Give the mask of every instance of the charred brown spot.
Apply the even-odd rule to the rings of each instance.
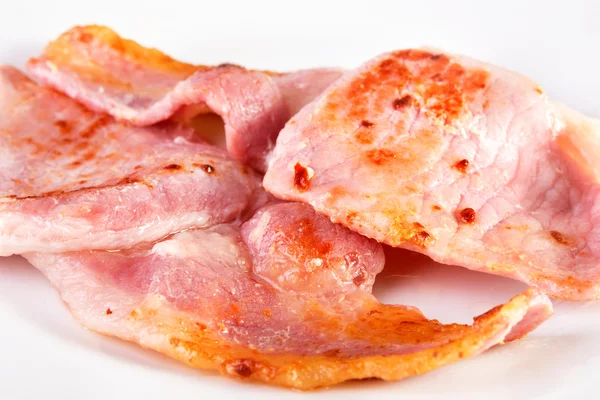
[[[432,54],[430,57],[430,59],[435,61],[436,60],[437,60],[441,58],[441,54]]]
[[[412,98],[410,95],[406,95],[402,97],[394,100],[392,104],[392,105],[395,110],[399,110],[404,108],[412,104]]]
[[[308,190],[310,186],[310,178],[308,170],[298,162],[294,167],[294,186],[298,191],[303,192]]]
[[[217,66],[217,68],[236,68],[245,69],[239,65],[232,63],[222,63]]]
[[[470,208],[465,208],[459,212],[459,216],[461,221],[465,223],[471,224],[475,221],[476,215],[476,213],[474,209]]]
[[[433,205],[432,208],[434,211],[440,211],[441,209],[442,208],[438,205]]]
[[[381,165],[388,162],[396,157],[396,153],[388,149],[375,149],[367,152],[366,155],[369,160],[373,163],[377,165]]]
[[[118,185],[125,185],[139,183],[140,181],[139,179],[132,177],[125,177],[118,182]]]
[[[21,200],[28,199],[32,199],[48,197],[60,197],[67,193],[61,190],[55,190],[57,191],[52,191],[43,193],[38,195],[29,196],[25,196],[21,197],[13,195],[7,197]]]
[[[207,329],[207,325],[202,323],[196,322],[195,324],[196,328],[202,331],[205,331]]]
[[[375,125],[374,124],[374,123],[367,120],[362,120],[360,125],[365,128],[369,128]]]
[[[377,314],[381,314],[382,312],[376,309],[373,309],[369,311],[365,314],[368,316],[371,316]]]
[[[554,230],[550,232],[550,234],[554,240],[555,240],[559,243],[564,245],[568,244],[568,240],[565,235],[558,231],[554,231]]]
[[[424,231],[420,231],[416,233],[415,237],[419,243],[425,243],[431,236],[428,232]]]
[[[58,120],[54,122],[54,126],[58,128],[61,132],[61,133],[66,134],[70,133],[72,129],[70,125],[67,121],[63,120]]]
[[[246,378],[251,376],[253,372],[254,368],[254,364],[252,360],[244,359],[240,359],[238,360],[234,360],[227,362],[226,369],[231,375],[235,375]]]
[[[247,364],[243,363],[245,364],[240,364],[235,367],[235,372],[239,375],[243,377],[250,377],[253,372],[252,368]]]
[[[421,247],[425,247],[431,236],[424,228],[422,224],[418,222],[413,222],[413,232],[410,238],[412,242]]]
[[[191,165],[195,168],[199,168],[203,170],[205,172],[209,174],[211,174],[215,172],[215,168],[213,165],[209,164],[206,164],[194,163]]]
[[[341,350],[339,349],[332,349],[323,353],[324,356],[329,357],[337,357],[341,354]]]
[[[169,170],[178,170],[182,168],[180,165],[176,164],[171,164],[164,167],[164,169]]]
[[[392,224],[390,235],[396,238],[402,238],[401,240],[405,241],[409,241],[418,246],[423,247],[427,246],[432,237],[426,230],[422,224],[418,222],[415,222],[410,225],[405,225],[402,223],[396,224]]]
[[[463,159],[463,160],[458,161],[453,167],[458,171],[464,174],[465,174],[467,170],[469,165],[469,161],[467,159]]]
[[[109,308],[107,308],[106,313],[106,315],[111,315],[113,313],[111,309]]]

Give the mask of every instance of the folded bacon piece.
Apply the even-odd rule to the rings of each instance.
[[[279,132],[292,115],[324,90],[327,86],[341,75],[341,69],[317,69],[284,74],[248,70],[230,63],[214,67],[193,65],[177,61],[154,49],[145,48],[130,40],[124,39],[108,28],[94,25],[73,28],[48,45],[42,56],[29,62],[29,71],[38,79],[78,100],[93,110],[107,112],[115,117],[141,126],[155,123],[167,119],[177,112],[191,114],[212,111],[224,119],[227,148],[233,157],[264,171],[266,154],[272,147]],[[193,106],[184,110],[183,106]]]
[[[570,300],[590,300],[600,297],[600,190],[598,170],[600,163],[600,124],[579,115],[565,116],[563,109],[551,103],[537,85],[523,76],[464,57],[424,50],[403,50],[382,55],[336,81],[326,92],[292,119],[280,135],[264,183],[267,189],[278,197],[309,203],[318,211],[362,234],[388,244],[424,253],[439,262],[515,278],[542,289],[553,297]]]
[[[528,333],[552,314],[550,300],[538,290],[532,289],[476,318],[472,326],[454,324],[446,325],[427,319],[416,308],[381,304],[369,293],[376,275],[383,268],[384,257],[381,245],[331,222],[308,206],[295,203],[279,203],[265,206],[240,228],[235,225],[224,225],[179,233],[156,244],[121,252],[92,251],[61,254],[26,254],[27,258],[48,277],[79,322],[89,329],[135,342],[200,368],[219,369],[225,376],[253,379],[273,384],[305,389],[335,384],[349,379],[376,378],[394,380],[421,373],[478,353],[504,341],[516,339]]]
[[[245,210],[259,185],[257,176],[219,149],[193,140],[193,133],[190,129],[167,123],[151,128],[138,128],[116,122],[110,117],[91,112],[71,99],[49,89],[40,87],[14,68],[0,66],[0,256],[34,251],[47,252],[92,249],[118,249],[146,241],[155,241],[175,232],[196,227],[205,227],[234,220]]]

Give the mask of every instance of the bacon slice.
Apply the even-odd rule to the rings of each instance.
[[[177,231],[197,227],[205,227],[234,220],[245,210],[259,185],[257,177],[220,149],[192,140],[193,131],[170,123],[148,128],[137,128],[115,122],[112,118],[91,112],[71,99],[49,89],[40,87],[14,68],[0,66],[0,256],[34,251],[41,252],[67,251],[87,249],[118,249],[146,241],[155,241]]]
[[[515,278],[542,289],[556,298],[571,300],[592,300],[600,296],[599,165],[599,123],[578,115],[574,116],[551,103],[536,84],[517,74],[467,58],[426,50],[402,50],[380,56],[338,80],[320,97],[291,120],[280,135],[263,185],[279,198],[307,202],[318,211],[362,234],[388,244],[424,253],[439,262]]]
[[[89,329],[138,343],[142,346],[159,351],[195,367],[217,369],[228,377],[253,379],[272,384],[308,389],[335,384],[349,379],[376,378],[394,380],[422,373],[483,351],[494,345],[521,337],[552,315],[551,303],[539,290],[532,289],[476,318],[472,326],[454,324],[446,325],[427,319],[416,308],[381,304],[369,293],[376,275],[383,267],[384,257],[381,245],[331,222],[308,206],[294,203],[280,203],[264,207],[241,227],[226,225],[180,233],[154,245],[123,252],[80,252],[61,254],[26,254],[27,258],[48,277],[79,322]]]
[[[224,119],[227,147],[233,157],[264,171],[266,154],[272,147],[279,132],[292,115],[319,94],[342,73],[337,69],[318,69],[286,74],[247,70],[236,65],[226,64],[214,67],[187,64],[175,60],[157,50],[143,47],[130,40],[124,39],[108,28],[100,26],[84,26],[73,28],[48,45],[42,56],[29,62],[29,71],[38,79],[78,100],[93,110],[106,112],[117,118],[139,125],[149,125],[167,119],[177,112],[190,115],[211,110]]]

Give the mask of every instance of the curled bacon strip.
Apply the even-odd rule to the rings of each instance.
[[[274,145],[277,135],[291,116],[320,93],[342,73],[340,69],[314,69],[285,74],[250,70],[231,64],[216,66],[193,65],[177,61],[155,49],[146,48],[130,40],[122,38],[109,28],[94,25],[73,28],[48,45],[41,57],[30,60],[28,67],[34,77],[78,100],[93,110],[107,112],[116,118],[142,126],[160,122],[176,114],[187,116],[211,111],[221,116],[224,122],[227,148],[233,157],[261,170],[266,169],[265,157]]]

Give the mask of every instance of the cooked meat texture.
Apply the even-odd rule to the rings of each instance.
[[[234,220],[245,210],[259,185],[259,180],[251,171],[229,157],[226,152],[193,140],[192,130],[167,123],[150,128],[138,128],[116,122],[109,116],[93,113],[66,96],[37,85],[16,69],[9,67],[0,67],[0,256],[34,251],[43,252],[125,248],[141,242],[154,241],[184,229],[210,226]]]
[[[125,339],[166,354],[195,367],[217,369],[229,377],[259,380],[271,384],[306,389],[335,384],[349,379],[376,378],[394,380],[422,373],[483,351],[497,344],[519,338],[533,329],[552,314],[551,303],[538,289],[532,289],[476,318],[473,325],[443,324],[426,318],[417,308],[380,304],[370,293],[375,276],[384,266],[384,256],[381,245],[330,221],[306,205],[295,203],[278,203],[264,206],[244,225],[229,224],[179,233],[153,245],[120,252],[93,251],[58,254],[26,254],[27,258],[48,277],[78,321],[86,328]]]
[[[342,73],[339,69],[317,69],[284,74],[248,70],[230,63],[214,67],[193,65],[177,61],[157,50],[143,47],[130,40],[124,39],[108,28],[100,26],[84,26],[71,29],[49,44],[41,57],[30,60],[29,70],[38,79],[78,100],[93,110],[107,112],[116,118],[128,121],[136,125],[147,125],[162,121],[177,113],[181,117],[212,111],[224,119],[227,147],[233,157],[263,171],[265,167],[265,156],[273,146],[278,133],[293,114],[319,94]]]
[[[518,74],[465,57],[427,50],[402,50],[379,56],[336,81],[327,91],[292,119],[279,136],[264,182],[266,188],[280,198],[308,203],[321,213],[357,232],[387,244],[424,253],[439,262],[515,278],[542,289],[553,297],[570,300],[591,300],[599,297],[600,273],[599,141],[600,123],[552,103],[535,83]]]

